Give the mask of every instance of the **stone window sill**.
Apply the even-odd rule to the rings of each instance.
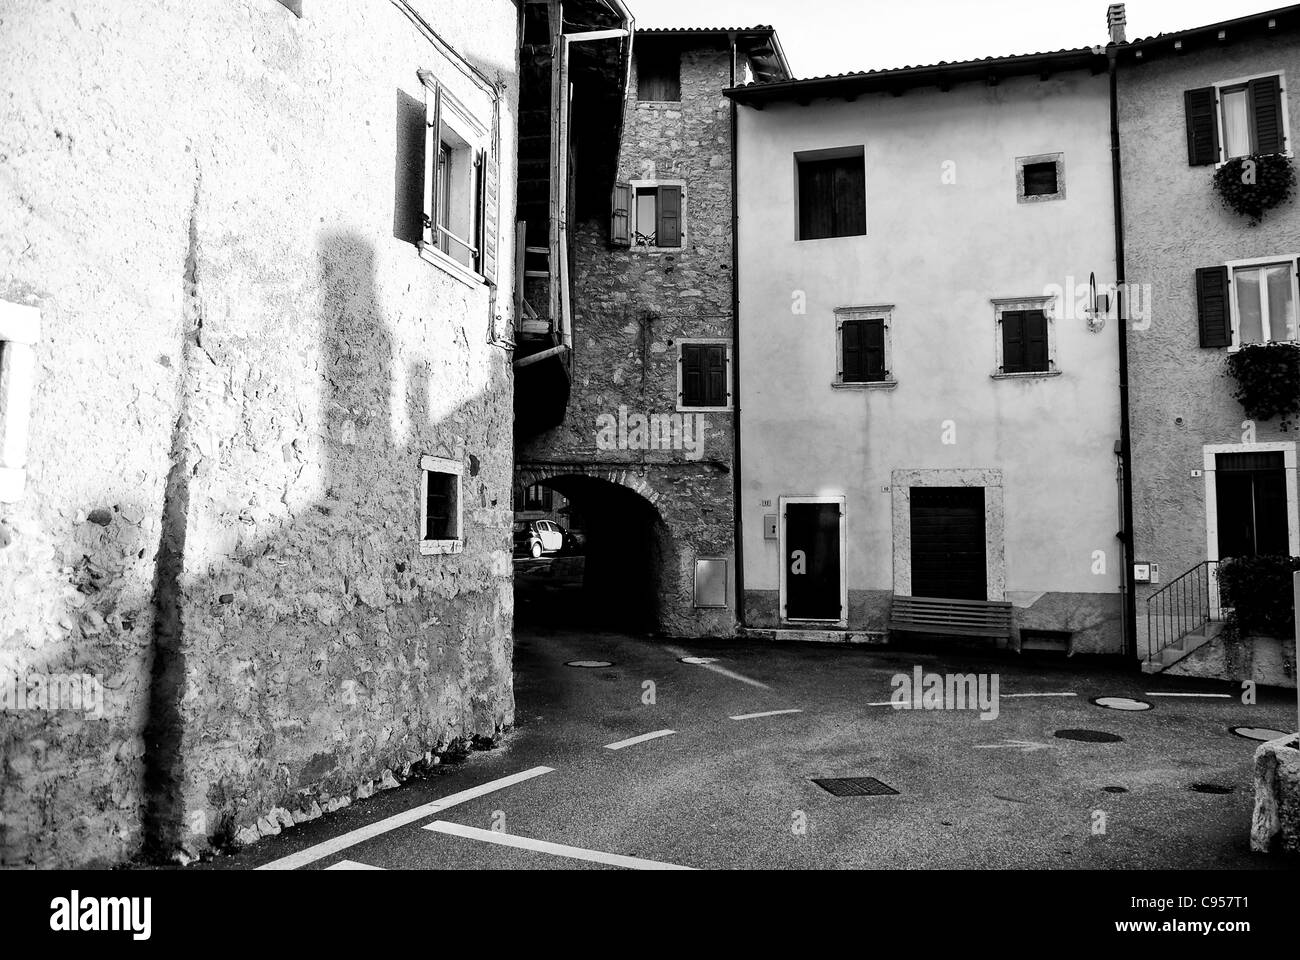
[[[463,540],[434,540],[420,542],[420,555],[427,556],[462,554],[463,548]]]
[[[1039,371],[1008,373],[994,373],[990,375],[992,380],[1011,380],[1042,379],[1060,376],[1063,372],[1059,370],[1052,370],[1048,371]]]
[[[889,379],[881,381],[857,382],[846,382],[836,381],[831,384],[833,389],[842,390],[890,390],[895,389],[898,385],[898,381],[893,379]]]

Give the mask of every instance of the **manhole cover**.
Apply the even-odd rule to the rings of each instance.
[[[1127,788],[1120,786],[1107,786],[1102,788],[1104,792],[1116,794],[1121,794],[1129,792]]]
[[[1152,709],[1153,705],[1147,702],[1127,697],[1104,696],[1093,698],[1089,701],[1093,704],[1104,708],[1125,711],[1142,711]]]
[[[1287,733],[1269,728],[1239,726],[1230,728],[1230,732],[1240,737],[1256,741],[1266,742],[1287,736]]]
[[[1234,787],[1219,784],[1207,783],[1196,783],[1191,786],[1192,791],[1200,793],[1221,795],[1231,793]]]
[[[1123,742],[1124,737],[1108,732],[1085,729],[1065,729],[1056,731],[1054,735],[1056,738],[1076,741],[1102,743]]]
[[[897,795],[899,792],[875,778],[814,778],[813,782],[836,797]]]
[[[589,669],[610,667],[614,664],[610,661],[596,660],[575,660],[566,662],[566,666]]]
[[[707,657],[697,657],[689,656],[687,657],[679,658],[679,662],[694,665],[709,665],[717,662],[719,658]]]

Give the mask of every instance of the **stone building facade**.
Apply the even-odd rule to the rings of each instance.
[[[0,865],[60,866],[115,863],[143,851],[192,854],[214,838],[251,840],[394,784],[408,766],[511,725],[511,391],[510,353],[495,341],[501,304],[511,304],[511,244],[500,244],[497,291],[482,279],[487,263],[433,250],[421,228],[430,178],[425,141],[435,89],[481,145],[483,168],[514,185],[518,7],[510,0],[336,0],[285,5],[275,0],[164,0],[116,5],[15,0],[5,5],[4,107],[0,136],[0,317],[39,317],[25,465],[0,504],[0,670],[6,678],[0,777]],[[40,677],[102,690],[102,711],[37,696]],[[490,225],[464,205],[464,219],[478,250],[494,249]],[[498,191],[499,222],[513,223],[513,188]],[[447,207],[473,185],[462,167]],[[12,394],[0,400],[7,416],[22,405]]]
[[[1262,548],[1300,556],[1300,500],[1297,495],[1295,434],[1276,419],[1252,421],[1234,395],[1226,360],[1246,342],[1260,340],[1260,326],[1242,331],[1247,272],[1276,263],[1273,280],[1294,292],[1300,245],[1300,213],[1294,199],[1266,213],[1258,226],[1223,206],[1212,182],[1219,164],[1242,151],[1294,153],[1294,137],[1300,129],[1300,97],[1286,82],[1300,74],[1300,15],[1292,8],[1134,42],[1119,48],[1118,112],[1123,170],[1123,220],[1126,274],[1130,290],[1129,374],[1133,472],[1134,558],[1145,575],[1136,586],[1138,657],[1154,656],[1205,613],[1220,617],[1210,566],[1235,548],[1219,538],[1232,502],[1218,498],[1227,470],[1244,465],[1264,466],[1281,498],[1259,505],[1260,534],[1272,534]],[[1295,685],[1294,639],[1255,644],[1205,643],[1169,671]],[[1249,88],[1251,103],[1271,114],[1275,109],[1251,83],[1280,77],[1275,101],[1283,142],[1234,144],[1224,125],[1224,93]],[[1295,340],[1295,293],[1273,298],[1272,340]],[[1267,124],[1252,117],[1254,136]],[[1213,292],[1215,284],[1227,290],[1226,298]]]
[[[579,219],[574,228],[572,391],[563,424],[519,444],[517,485],[549,482],[579,504],[586,497],[589,587],[593,570],[619,565],[626,579],[653,584],[652,620],[660,633],[671,636],[730,636],[736,629],[735,584],[733,306],[732,107],[723,92],[743,70],[766,69],[789,75],[769,27],[750,31],[638,30],[624,112],[613,207]],[[698,344],[720,361],[726,381],[708,406],[691,406],[681,384],[684,354]],[[602,559],[602,529],[632,524],[631,515],[649,519],[646,536],[613,535]],[[670,236],[660,228],[666,218],[677,220]],[[640,554],[645,562],[625,564],[628,552]]]

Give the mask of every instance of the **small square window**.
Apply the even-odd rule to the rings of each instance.
[[[461,484],[462,468],[460,462],[443,458],[426,456],[421,459],[422,476],[420,504],[421,554],[460,553],[462,546]]]
[[[1018,203],[1026,203],[1065,199],[1065,187],[1063,153],[1056,153],[1017,158],[1016,165]]]
[[[841,308],[836,310],[838,369],[834,386],[842,387],[895,386],[889,367],[889,334],[892,306]]]
[[[731,358],[730,345],[725,341],[679,341],[679,355],[678,410],[730,409],[731,405]]]
[[[1054,326],[1050,313],[1052,298],[1036,297],[1019,300],[993,300],[997,327],[997,368],[993,376],[997,378],[1024,376],[1057,376]]]
[[[636,54],[637,68],[638,100],[644,102],[680,102],[681,96],[680,67],[681,63],[680,50],[668,46],[640,41]]]
[[[801,241],[866,235],[865,156],[863,147],[795,154],[798,192],[797,239]]]

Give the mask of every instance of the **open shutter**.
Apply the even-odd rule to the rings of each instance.
[[[1004,311],[1001,316],[1003,351],[1003,373],[1024,372],[1024,313],[1020,311]]]
[[[632,189],[629,183],[616,183],[613,188],[611,210],[610,242],[615,245],[630,246],[631,241],[630,222],[630,212],[632,200]]]
[[[495,285],[497,281],[499,220],[499,178],[498,127],[494,109],[492,143],[482,154],[481,175],[481,203],[479,245],[480,250],[479,272],[489,284]]]
[[[1249,85],[1256,139],[1255,152],[1259,154],[1275,154],[1284,152],[1286,148],[1283,123],[1280,79],[1277,75],[1250,80]]]
[[[1229,279],[1227,266],[1217,266],[1196,269],[1196,283],[1200,345],[1205,348],[1231,346],[1231,329],[1228,296]]]
[[[724,345],[706,345],[704,352],[706,360],[705,375],[705,393],[702,406],[726,406],[726,349]]]
[[[1044,311],[1024,311],[1024,347],[1025,355],[1024,364],[1026,371],[1045,371],[1049,370],[1048,355],[1047,321]]]
[[[1213,86],[1185,91],[1185,107],[1189,165],[1196,166],[1218,163],[1219,144],[1216,117],[1216,94]]]
[[[704,389],[704,377],[702,353],[702,344],[682,344],[679,360],[681,366],[679,404],[686,407],[701,407]]]
[[[873,382],[883,381],[886,377],[884,341],[885,326],[883,317],[867,318],[862,321],[864,366],[865,380]]]
[[[656,245],[660,247],[679,247],[681,243],[681,188],[677,186],[660,186],[658,190],[658,220],[656,234]]]
[[[436,248],[440,246],[441,239],[438,230],[438,221],[441,204],[440,188],[441,178],[439,166],[442,156],[441,125],[442,108],[441,95],[441,85],[436,82],[432,84],[433,104],[426,135],[427,199],[427,207],[425,212],[426,240]]]

